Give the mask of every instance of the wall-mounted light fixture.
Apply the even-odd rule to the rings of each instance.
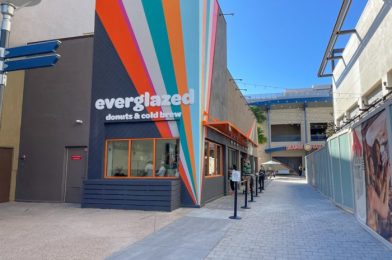
[[[392,87],[391,87],[386,84],[388,83],[384,81],[383,84],[385,88],[385,89],[390,90],[392,90]]]
[[[234,13],[220,13],[219,16],[234,16]]]
[[[79,124],[83,124],[84,123],[83,120],[78,119],[74,121],[76,122],[74,123]]]
[[[234,79],[235,78],[230,78],[229,81],[234,81],[232,82],[239,81],[243,81],[243,79],[242,78],[238,78]]]

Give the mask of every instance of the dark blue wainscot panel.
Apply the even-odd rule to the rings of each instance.
[[[85,180],[84,185],[82,204],[82,208],[97,208],[120,209],[145,210],[167,211],[171,211],[180,207],[181,200],[180,195],[181,185],[179,180]]]

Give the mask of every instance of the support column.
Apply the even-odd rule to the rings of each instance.
[[[268,148],[271,148],[271,130],[270,113],[270,107],[268,106],[266,107],[267,113],[267,134],[268,144]],[[270,160],[272,160],[272,153],[270,153]]]
[[[309,140],[307,139],[309,139],[308,136],[307,116],[307,103],[304,103],[304,125],[305,139],[305,143],[303,144],[307,144]]]

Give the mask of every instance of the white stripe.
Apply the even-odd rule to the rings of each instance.
[[[156,93],[159,95],[163,95],[167,94],[166,88],[164,82],[153,42],[147,20],[144,14],[144,9],[141,0],[135,0],[131,1],[123,1],[123,4],[130,22],[133,30],[144,61],[149,75]],[[177,137],[179,136],[179,132],[176,124],[170,124],[169,122],[169,127],[173,136]],[[162,107],[163,112],[168,113],[172,112],[171,107],[167,106]]]

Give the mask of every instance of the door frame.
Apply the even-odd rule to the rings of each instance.
[[[15,149],[14,147],[6,146],[0,146],[0,149],[7,149],[12,151],[11,156],[11,170],[10,175],[9,188],[8,197],[8,201],[11,201],[11,195],[10,197],[11,193],[11,187],[13,175],[14,163],[15,156],[14,152],[15,154]]]
[[[63,177],[61,188],[62,186],[61,196],[62,202],[64,202],[65,204],[66,199],[67,181],[68,176],[67,172],[68,168],[68,161],[69,159],[68,152],[70,148],[77,148],[88,149],[88,147],[89,146],[80,145],[78,146],[65,146],[64,149],[63,169]],[[85,176],[87,176],[88,160],[87,154],[88,156],[88,150],[86,152],[86,161]]]

